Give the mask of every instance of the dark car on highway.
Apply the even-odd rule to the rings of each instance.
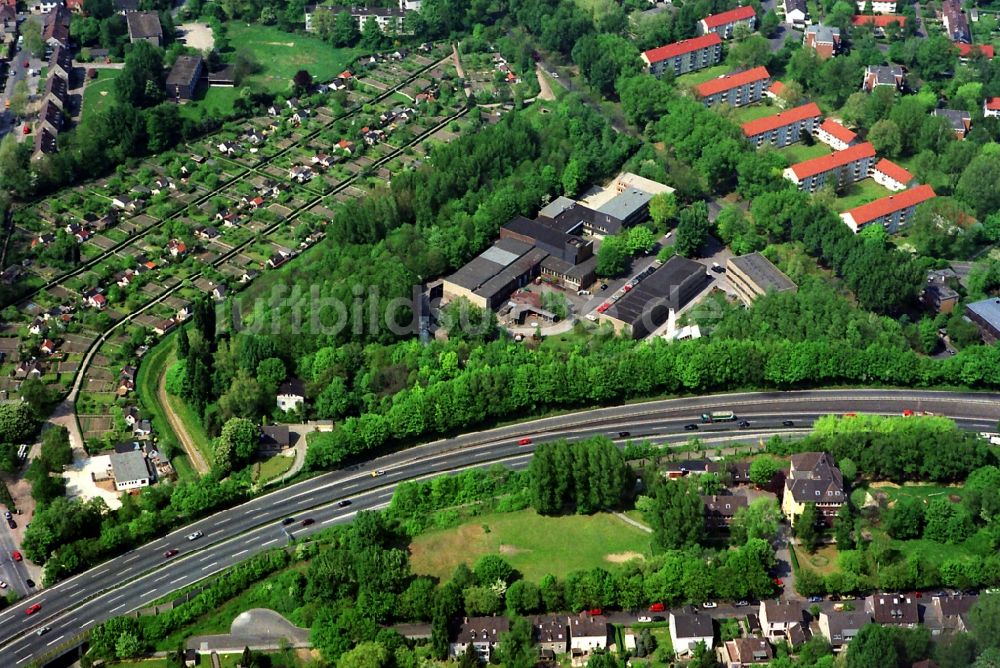
[[[296,520],[292,517],[286,517],[281,522],[283,526],[287,526],[293,524]]]
[[[345,507],[352,505],[352,501],[347,499],[343,500],[339,501],[337,505],[342,508]]]
[[[177,555],[179,552],[179,550],[175,548],[168,550],[164,552],[164,558],[170,558]]]
[[[746,429],[750,427],[750,422],[746,420],[743,420],[739,421],[738,426],[741,429]]]
[[[301,521],[301,525],[304,526],[309,526],[313,524],[314,524],[315,520],[311,518],[306,518]]]
[[[629,431],[621,431],[617,433],[620,438],[626,438],[631,436],[629,435],[631,435]]]
[[[793,427],[795,423],[791,420],[785,420],[782,422],[782,426],[787,427]]]
[[[684,425],[684,429],[687,431],[691,431],[696,430],[698,429],[698,425],[693,423],[692,423]]]

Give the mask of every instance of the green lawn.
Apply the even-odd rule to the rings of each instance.
[[[849,187],[846,194],[838,198],[834,207],[836,211],[841,212],[847,211],[861,205],[892,194],[889,190],[878,184],[872,179],[868,178],[853,184]]]
[[[287,472],[291,467],[294,462],[294,456],[276,455],[264,461],[254,464],[254,477],[257,482],[261,484],[265,483]]]
[[[831,153],[829,146],[818,142],[809,147],[803,143],[800,142],[777,150],[788,160],[789,164],[793,164]]]
[[[351,61],[362,53],[362,49],[339,49],[316,37],[288,33],[274,27],[230,21],[227,25],[229,41],[236,47],[250,49],[264,70],[250,77],[250,82],[256,82],[271,91],[282,91],[288,89],[292,78],[298,70],[305,69],[319,81],[328,81],[345,69]]]
[[[607,513],[550,517],[541,517],[533,509],[519,512],[481,516],[454,528],[426,533],[417,537],[410,545],[412,570],[416,573],[434,575],[446,581],[461,561],[472,565],[481,555],[500,554],[529,580],[537,582],[546,574],[564,575],[570,571],[610,565],[650,554],[650,535]]]
[[[181,105],[180,110],[182,116],[194,120],[199,120],[205,117],[223,118],[232,114],[234,101],[240,96],[240,89],[236,87],[209,87],[201,99]]]
[[[118,74],[118,70],[98,69],[98,78],[88,81],[84,89],[82,112],[90,115],[95,114],[104,108],[111,105],[115,99],[114,81]]]
[[[762,104],[756,104],[735,109],[733,113],[732,120],[737,123],[741,124],[764,117],[775,115],[781,112],[781,108],[775,106]]]
[[[677,88],[682,89],[685,87],[696,85],[724,75],[733,69],[729,66],[724,64],[720,64],[712,67],[682,75],[676,79]]]

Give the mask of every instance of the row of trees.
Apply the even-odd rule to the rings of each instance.
[[[607,437],[596,437],[573,443],[562,440],[538,445],[529,466],[528,475],[529,488],[532,506],[541,514],[554,514],[570,509],[582,514],[592,513],[598,510],[616,508],[622,500],[629,482],[628,472],[622,452]]]

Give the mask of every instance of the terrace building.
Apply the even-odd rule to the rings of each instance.
[[[784,170],[783,175],[797,185],[799,189],[814,192],[828,182],[832,182],[839,188],[867,178],[875,157],[874,147],[866,142],[837,152],[798,163]]]
[[[488,664],[503,634],[509,631],[510,625],[508,618],[500,616],[498,617],[479,617],[465,618],[461,624],[455,637],[449,645],[449,656],[456,658],[462,657],[471,645],[480,662]]]
[[[730,258],[727,262],[727,275],[730,283],[736,291],[738,297],[748,306],[759,297],[771,292],[794,292],[797,288],[796,284],[760,253],[752,253],[747,255]]]
[[[767,639],[753,637],[741,637],[725,642],[719,652],[720,658],[728,668],[749,666],[766,664],[774,659],[774,651]]]
[[[887,159],[883,158],[876,163],[872,171],[872,178],[878,183],[884,186],[891,191],[900,191],[904,190],[913,184],[915,180],[913,175],[905,169]]]
[[[782,640],[788,638],[793,630],[801,627],[804,623],[804,613],[801,601],[791,600],[786,601],[778,600],[765,600],[760,603],[758,614],[763,634],[768,638],[774,640]]]
[[[722,41],[717,33],[710,33],[698,37],[680,41],[644,52],[641,57],[649,72],[655,76],[659,76],[668,71],[676,76],[709,67],[718,63],[721,59]]]
[[[699,26],[701,34],[715,33],[724,39],[732,38],[736,26],[744,25],[752,32],[756,25],[756,15],[753,7],[748,5],[725,12],[708,16],[700,21]]]
[[[810,103],[773,115],[753,120],[743,124],[741,128],[744,135],[755,147],[760,147],[766,144],[779,148],[801,141],[804,132],[811,136],[816,132],[820,124],[822,113],[816,103]]]
[[[43,39],[47,45],[54,48],[58,45],[67,49],[70,45],[70,25],[72,18],[71,12],[63,4],[58,4],[51,9],[46,15],[44,19],[42,34]]]
[[[901,594],[883,594],[872,594],[865,599],[865,610],[873,619],[876,624],[883,626],[887,625],[914,628],[919,624],[920,620],[919,608],[915,598],[909,595]]]
[[[847,212],[841,214],[842,220],[856,233],[871,225],[880,224],[891,234],[895,233],[905,226],[919,204],[933,198],[935,194],[931,186],[925,184],[904,191],[898,194],[882,198],[854,208]]]
[[[744,106],[760,100],[770,85],[770,75],[765,67],[757,67],[750,70],[717,78],[698,85],[695,89],[697,95],[707,107],[722,103],[727,103],[735,107]]]

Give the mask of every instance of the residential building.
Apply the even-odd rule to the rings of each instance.
[[[628,331],[634,339],[643,339],[668,320],[671,311],[679,310],[700,292],[707,279],[705,266],[676,254],[649,275],[598,316],[601,321],[610,322],[617,332]]]
[[[140,450],[133,450],[123,453],[114,453],[110,455],[110,462],[111,474],[117,491],[130,491],[139,489],[151,485],[151,476],[145,454]]]
[[[830,181],[839,188],[867,178],[875,157],[875,150],[871,143],[861,143],[837,152],[798,163],[784,170],[784,177],[797,184],[800,190],[813,192]]]
[[[52,48],[52,52],[48,62],[49,70],[49,74],[54,73],[66,80],[69,79],[72,69],[72,55],[68,49],[58,45]]]
[[[871,616],[868,612],[860,610],[853,611],[824,611],[820,613],[818,623],[819,630],[835,651],[841,651],[853,640],[863,626],[871,622]]]
[[[1000,117],[1000,97],[992,97],[985,100],[984,103],[983,112],[985,117]]]
[[[930,628],[932,635],[940,635],[944,633],[969,632],[968,614],[971,608],[979,599],[979,595],[971,595],[959,594],[956,595],[933,596],[929,605],[925,606],[924,624]]]
[[[783,83],[779,81],[774,81],[771,85],[765,92],[765,96],[777,102],[779,107],[784,107],[785,105],[784,94],[786,89]]]
[[[279,387],[276,399],[277,408],[282,411],[296,411],[304,404],[305,398],[304,386],[301,380],[293,378],[286,381]]]
[[[70,45],[70,37],[69,30],[72,17],[70,10],[60,3],[51,9],[45,16],[43,24],[42,37],[46,44],[51,47],[61,46],[67,49]]]
[[[705,460],[684,460],[668,462],[662,469],[662,474],[669,479],[675,479],[691,475],[698,475],[708,473],[718,473],[718,467],[715,463]]]
[[[931,186],[924,184],[896,194],[861,205],[841,214],[842,220],[856,233],[868,226],[875,224],[881,224],[889,234],[893,234],[906,225],[918,205],[934,197],[935,194]]]
[[[158,13],[153,11],[134,11],[126,14],[127,27],[131,44],[140,41],[146,41],[156,46],[161,46],[163,38],[163,33]]]
[[[34,139],[34,145],[32,153],[32,160],[39,160],[58,151],[57,135],[44,125],[36,131]]]
[[[545,251],[514,239],[500,239],[492,246],[443,281],[443,293],[446,300],[463,297],[479,308],[494,309],[501,305],[513,291],[525,285],[539,275],[541,261],[549,255]]]
[[[702,69],[717,64],[721,59],[722,41],[717,33],[710,33],[698,37],[677,42],[646,51],[640,56],[651,74],[659,76],[666,71],[672,72],[676,76]]]
[[[905,84],[905,74],[901,66],[897,65],[879,65],[875,66],[867,66],[863,80],[862,89],[865,92],[871,92],[876,88],[880,86],[889,86],[893,87],[897,90],[901,90]]]
[[[509,631],[510,625],[508,618],[501,616],[493,617],[478,617],[464,618],[455,637],[449,645],[449,656],[456,658],[463,656],[470,647],[474,650],[478,657],[480,662],[488,664],[503,634]]]
[[[566,617],[559,615],[542,615],[530,618],[532,626],[532,639],[543,654],[549,652],[553,655],[563,654],[569,651],[569,629]]]
[[[847,128],[832,118],[826,118],[816,131],[816,139],[821,142],[831,146],[835,151],[842,151],[857,143],[858,138],[856,133]]]
[[[758,148],[766,144],[779,148],[795,143],[801,140],[804,133],[811,135],[817,131],[823,114],[815,103],[808,103],[798,107],[769,116],[764,117],[744,123],[741,128],[745,137]]]
[[[923,304],[937,313],[952,313],[960,298],[959,292],[954,288],[960,282],[954,270],[948,268],[940,270],[929,270],[927,274],[927,281],[920,298]]]
[[[258,451],[265,453],[279,452],[285,450],[291,446],[291,437],[288,425],[282,424],[280,425],[263,425],[259,427],[258,447]]]
[[[960,43],[971,44],[972,40],[968,21],[961,4],[960,0],[943,0],[941,4],[941,12],[942,22],[945,29],[946,36],[954,42]]]
[[[867,25],[871,26],[876,36],[885,36],[887,30],[889,25],[894,24],[898,25],[901,30],[905,24],[905,16],[899,15],[853,15],[851,24],[855,27],[861,27]]]
[[[786,478],[782,503],[782,510],[793,526],[808,504],[814,504],[817,509],[817,524],[831,525],[839,509],[846,501],[846,492],[841,472],[834,464],[831,456],[824,452],[807,452],[792,455],[790,471]]]
[[[754,637],[742,637],[724,642],[719,652],[719,658],[727,668],[741,668],[769,663],[774,657],[773,648],[767,639]]]
[[[738,297],[748,306],[759,297],[771,292],[795,292],[797,288],[796,284],[760,253],[755,252],[747,255],[731,257],[726,264],[728,278]]]
[[[966,305],[966,317],[977,326],[984,341],[989,344],[1000,341],[1000,298],[993,297],[971,303]]]
[[[968,62],[972,59],[980,55],[988,60],[992,60],[995,55],[995,50],[992,45],[984,44],[973,45],[962,42],[959,42],[954,45],[958,48],[959,54],[959,60],[964,63]]]
[[[708,16],[701,20],[699,24],[700,33],[704,34],[711,33],[717,33],[724,39],[732,38],[735,28],[739,25],[744,25],[752,32],[756,25],[756,15],[753,6],[748,5],[725,12]]]
[[[138,11],[139,7],[139,0],[113,0],[113,5],[117,13],[124,15],[133,11]]]
[[[705,508],[705,524],[711,528],[716,528],[729,526],[737,512],[742,508],[748,508],[748,500],[746,496],[725,494],[727,495],[701,495]]]
[[[607,618],[602,615],[591,615],[586,613],[568,618],[570,635],[570,651],[577,655],[586,655],[596,650],[605,650],[613,642],[611,638],[611,626]]]
[[[808,16],[808,12],[806,0],[783,0],[783,4],[785,12],[785,22],[795,27],[801,27],[805,25]]]
[[[801,602],[796,600],[765,600],[760,603],[759,610],[759,619],[763,635],[772,640],[781,640],[789,637],[791,630],[804,625],[804,610]]]
[[[915,181],[914,176],[906,169],[887,159],[883,158],[876,163],[872,171],[872,178],[878,183],[892,191],[901,191],[911,186]]]
[[[746,71],[713,79],[696,86],[695,90],[697,95],[708,107],[721,103],[727,103],[735,107],[743,106],[760,100],[770,85],[770,75],[765,67],[757,67]]]
[[[201,56],[182,55],[177,58],[166,79],[166,91],[168,96],[176,101],[193,99],[199,82],[204,72],[204,62]]]
[[[934,109],[931,115],[942,117],[948,122],[955,134],[957,139],[961,140],[965,138],[971,127],[971,115],[968,111],[951,109]]]
[[[705,644],[706,648],[712,650],[714,642],[714,627],[712,617],[693,607],[688,607],[679,612],[671,612],[669,616],[669,631],[674,651],[679,655],[689,654],[700,642]]]
[[[53,72],[47,77],[45,85],[43,99],[52,101],[59,106],[60,109],[65,109],[65,105],[67,100],[68,86],[68,79],[63,77],[57,72]]]
[[[910,595],[906,594],[878,593],[868,596],[865,600],[865,610],[873,619],[876,624],[884,626],[888,625],[915,628],[920,622],[919,608],[916,599]]]
[[[897,6],[896,0],[872,0],[871,10],[876,14],[895,14]],[[865,11],[868,1],[869,0],[856,0],[856,5],[858,12]]]
[[[405,22],[406,10],[396,7],[341,6],[314,6],[306,6],[305,15],[305,28],[307,32],[313,31],[313,18],[316,12],[323,11],[336,14],[347,13],[356,21],[359,31],[363,31],[366,23],[370,20],[374,20],[383,32],[390,33],[407,34],[407,29]]]
[[[815,50],[818,56],[823,59],[827,59],[832,57],[839,53],[841,46],[841,38],[839,28],[831,26],[825,26],[821,24],[815,24],[805,29],[804,38],[803,42],[806,47]]]

